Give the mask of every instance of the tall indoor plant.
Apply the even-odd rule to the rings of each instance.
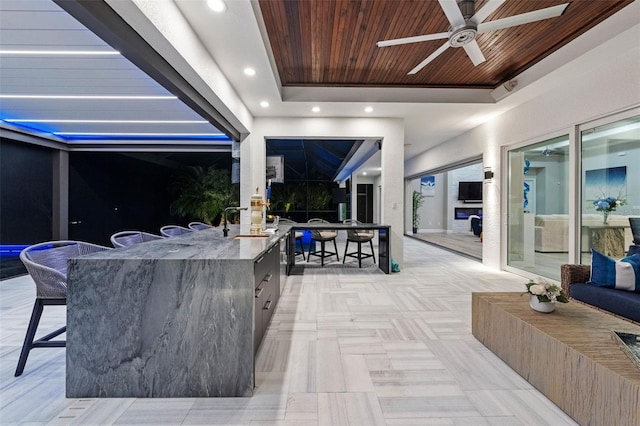
[[[417,233],[418,227],[421,219],[418,210],[424,203],[424,196],[421,192],[413,190],[413,207],[412,214],[413,212],[412,220],[413,234]]]

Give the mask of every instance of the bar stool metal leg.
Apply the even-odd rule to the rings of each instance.
[[[25,338],[20,355],[17,367],[14,375],[17,377],[23,373],[30,350],[37,347],[66,347],[66,341],[49,341],[53,338],[67,331],[65,326],[60,328],[35,341],[34,339],[43,310],[44,305],[66,305],[66,299],[48,299],[36,298]]]

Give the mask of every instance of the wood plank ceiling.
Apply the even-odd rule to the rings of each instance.
[[[462,48],[450,48],[415,75],[406,75],[410,70],[441,46],[447,40],[438,40],[380,48],[376,47],[376,41],[435,33],[446,32],[450,25],[437,0],[260,0],[259,3],[282,86],[414,87],[481,88],[493,88],[511,79],[632,2],[632,0],[508,0],[483,22],[490,21],[570,2],[562,16],[505,29],[478,34],[476,41],[487,60],[475,67]],[[482,7],[487,0],[476,0],[476,11]]]

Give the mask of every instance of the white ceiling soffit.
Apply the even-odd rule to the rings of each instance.
[[[341,183],[347,179],[360,168],[377,153],[380,151],[382,142],[378,139],[365,139],[357,150],[340,169],[336,175],[334,181]],[[378,163],[381,161],[378,158]]]
[[[89,143],[94,146],[121,143],[159,144],[184,143],[195,145],[230,143],[227,136],[86,28],[51,0],[0,0],[0,116],[2,128],[37,134],[75,146]]]
[[[306,87],[297,86],[293,87],[282,87],[282,93],[283,101],[294,102],[351,102],[358,101],[362,102],[411,103],[495,103],[495,99],[491,95],[493,89],[456,89],[426,88],[374,88],[338,87]]]
[[[517,84],[510,92],[501,86],[493,91],[462,89],[447,101],[443,92],[400,88],[332,88],[326,89],[292,87],[282,88],[269,55],[269,43],[265,32],[261,30],[261,17],[257,0],[243,1],[227,1],[227,11],[221,14],[211,14],[204,1],[176,0],[176,4],[253,115],[257,117],[397,117],[405,119],[405,159],[410,158],[432,147],[452,139],[493,118],[555,87],[554,71],[602,43],[636,24],[640,2],[635,2],[517,77]],[[241,71],[249,66],[256,70],[256,74],[250,78]],[[269,102],[268,108],[259,106],[262,101]],[[314,106],[320,107],[319,113],[311,111]],[[365,111],[366,106],[372,106],[370,112]],[[462,102],[470,95],[467,102]]]

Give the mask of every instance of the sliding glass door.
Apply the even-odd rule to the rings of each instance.
[[[580,127],[581,153],[581,257],[582,263],[589,264],[591,260],[591,249],[596,250],[608,256],[619,259],[623,257],[632,243],[633,237],[629,221],[629,217],[640,217],[640,117],[638,115],[608,123],[596,123]]]
[[[508,151],[507,252],[507,265],[517,269],[528,271],[543,277],[560,280],[560,265],[569,261],[569,190],[569,135],[564,135],[551,139]]]

